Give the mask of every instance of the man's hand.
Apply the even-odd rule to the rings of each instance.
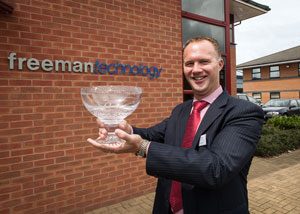
[[[116,142],[117,143],[107,144],[100,144],[98,143],[94,140],[90,138],[86,140],[91,144],[97,148],[98,148],[104,152],[109,153],[136,153],[139,149],[141,145],[142,140],[143,140],[139,135],[133,134],[128,134],[127,132],[120,129],[115,129],[115,134],[121,139],[125,141],[124,143]],[[105,128],[101,132],[99,129],[99,139],[103,139],[102,137],[107,135],[107,132]]]
[[[101,120],[97,119],[97,123],[99,127],[99,135],[98,139],[101,140],[105,140],[106,136],[107,138],[108,133],[108,129],[109,129]],[[118,128],[123,130],[124,131],[129,134],[132,134],[133,130],[131,125],[126,121],[122,121],[118,126]]]
[[[127,120],[126,122],[125,120],[121,122],[118,126],[118,127],[124,131],[129,134],[133,134],[133,130],[132,126],[128,123],[127,124]]]

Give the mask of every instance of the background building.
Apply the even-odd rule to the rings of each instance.
[[[300,98],[300,45],[292,48],[285,50],[266,56],[247,62],[237,65],[237,69],[242,70],[244,76],[243,81],[243,88],[244,92],[263,102],[264,103],[271,99],[288,98]]]
[[[138,109],[127,119],[130,123],[140,127],[145,127],[155,124],[168,116],[175,105],[190,97],[190,90],[183,80],[182,69],[182,50],[183,42],[196,35],[208,35],[216,38],[221,45],[225,66],[220,78],[225,89],[234,94],[236,89],[234,31],[234,23],[266,13],[270,8],[247,0],[200,0],[196,1],[124,0],[109,1],[105,0],[22,0],[8,1],[0,0],[0,131],[0,213],[81,213],[153,191],[156,179],[145,174],[145,162],[131,154],[117,155],[102,153],[85,142],[88,137],[96,137],[98,131],[94,118],[83,106],[80,95],[80,88],[98,85],[129,85],[143,87],[143,97]],[[124,72],[120,72],[120,66],[127,66]]]

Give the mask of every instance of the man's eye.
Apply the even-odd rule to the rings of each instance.
[[[188,62],[184,64],[186,65],[185,66],[189,67],[193,66],[193,63],[192,62]]]
[[[199,62],[202,64],[208,64],[210,62],[207,60],[203,60]]]

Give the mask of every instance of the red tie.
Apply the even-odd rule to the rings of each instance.
[[[192,147],[192,143],[198,128],[198,126],[201,120],[200,115],[200,111],[208,105],[209,104],[205,101],[195,101],[193,104],[193,110],[188,119],[182,145],[181,146],[181,147],[186,148],[190,148]],[[172,181],[171,191],[170,196],[170,202],[171,208],[173,213],[175,213],[182,209],[182,200],[181,187],[181,183],[176,181]]]

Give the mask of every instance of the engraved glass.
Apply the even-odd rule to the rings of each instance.
[[[100,144],[105,143],[105,144],[116,143],[121,143],[122,141],[114,134],[114,130],[117,128],[118,124],[124,120],[128,116],[136,109],[140,102],[142,92],[141,88],[133,86],[97,86],[95,87],[81,88],[81,97],[84,105],[87,110],[92,114],[101,120],[106,126],[108,130],[108,134],[105,140],[98,139],[94,140]]]

